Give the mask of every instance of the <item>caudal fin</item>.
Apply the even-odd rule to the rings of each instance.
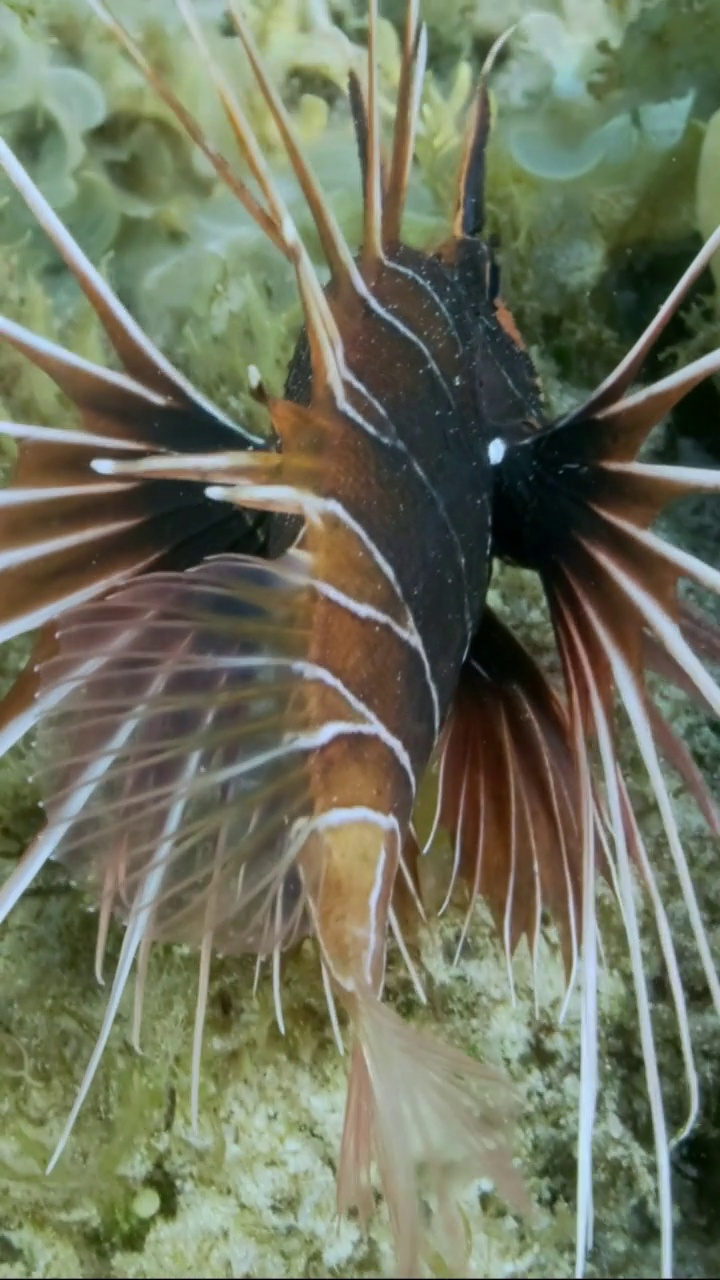
[[[520,1212],[528,1208],[526,1193],[511,1160],[510,1134],[517,1103],[506,1081],[460,1051],[443,1045],[419,1029],[407,1026],[390,1008],[369,996],[357,1002],[353,1018],[355,1035],[338,1178],[338,1209],[341,1214],[355,1207],[364,1226],[372,1212],[371,1161],[375,1158],[395,1240],[398,1276],[420,1276],[421,1259],[427,1242],[421,1215],[421,1197],[427,1197],[433,1215],[431,1232],[452,1274],[461,1274],[466,1264],[464,1236],[455,1210],[455,1196],[471,1178],[492,1178],[501,1196]]]

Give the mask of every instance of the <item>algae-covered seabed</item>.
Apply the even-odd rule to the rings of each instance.
[[[92,1092],[61,1161],[49,1180],[42,1174],[98,1031],[104,1001],[93,975],[95,920],[88,901],[52,867],[3,926],[0,943],[0,1276],[376,1276],[391,1271],[391,1252],[382,1209],[366,1241],[352,1223],[334,1223],[334,1182],[345,1090],[345,1067],[333,1047],[316,963],[308,943],[284,964],[285,1038],[276,1029],[267,982],[252,997],[253,962],[218,959],[213,972],[204,1054],[200,1133],[189,1132],[189,1074],[196,959],[179,949],[159,948],[151,959],[146,990],[142,1057],[127,1046],[133,1002],[126,1001]],[[696,179],[706,123],[720,106],[720,1],[547,0],[552,16],[518,34],[492,80],[500,117],[491,152],[489,223],[503,236],[506,288],[556,406],[573,399],[610,367],[693,253],[697,224],[720,218],[720,141],[705,140],[700,193]],[[15,0],[0,7],[0,130],[17,149],[74,232],[172,357],[205,389],[239,415],[249,412],[244,371],[252,359],[277,389],[300,315],[285,272],[229,198],[217,190],[163,107],[145,90],[81,0]],[[452,913],[421,940],[430,1007],[421,1013],[402,967],[391,961],[388,996],[401,1011],[513,1076],[523,1096],[515,1149],[537,1208],[525,1222],[510,1216],[489,1185],[469,1190],[464,1205],[477,1275],[572,1275],[578,1052],[577,1008],[557,1027],[564,980],[551,932],[543,943],[534,1006],[532,973],[524,944],[514,961],[515,1005],[497,936],[479,910],[460,963],[450,968],[462,917]],[[633,997],[621,926],[608,898],[601,909],[608,967],[602,983],[602,1092],[596,1139],[596,1245],[589,1271],[600,1276],[652,1276],[659,1265],[652,1143]],[[359,234],[357,175],[342,88],[364,40],[361,0],[258,0],[248,7],[259,38],[349,237]],[[701,1121],[676,1158],[677,1274],[714,1277],[720,1260],[720,1037],[643,778],[633,770],[634,791],[673,923],[689,1004],[702,1088]],[[407,233],[420,244],[440,235],[473,71],[502,25],[534,7],[524,0],[427,0],[431,56]],[[94,358],[108,358],[89,312],[15,200],[0,206],[0,306],[12,316]],[[217,142],[229,146],[229,137],[169,0],[116,0],[117,12],[141,29],[145,46]],[[0,854],[9,870],[40,818],[28,746],[0,765]],[[0,410],[17,421],[70,422],[73,414],[50,384],[6,350],[0,350]],[[671,1127],[684,1121],[682,1066],[668,989],[648,920],[647,970]],[[717,848],[671,778],[712,946],[720,952]],[[308,225],[237,49],[220,19],[222,2],[200,4],[220,56],[248,94],[251,114],[304,231]],[[507,569],[495,580],[494,598],[533,649],[553,662],[544,613],[532,579]],[[720,402],[711,389],[661,438],[658,446],[681,457],[717,445]],[[710,278],[663,346],[669,363],[718,340]],[[665,701],[709,777],[718,777],[718,730],[668,694]],[[674,520],[676,535],[712,558],[719,525],[698,503]],[[386,22],[381,29],[383,94],[392,103],[398,63],[397,38]],[[0,654],[4,679],[23,661],[25,647],[14,643]],[[384,12],[396,23],[403,5],[396,0]]]

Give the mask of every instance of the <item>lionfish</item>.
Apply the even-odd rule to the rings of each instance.
[[[151,343],[59,220],[9,147],[0,140],[0,164],[92,304],[123,369],[99,367],[3,317],[0,333],[75,401],[83,429],[2,422],[20,448],[10,484],[0,495],[0,639],[36,630],[34,654],[1,705],[2,751],[33,729],[41,734],[46,824],[0,892],[3,919],[52,857],[98,895],[98,977],[112,914],[124,919],[124,937],[98,1040],[50,1165],[57,1161],[92,1083],[134,965],[139,1005],[151,944],[177,940],[199,948],[200,972],[192,1061],[192,1116],[197,1117],[199,1064],[212,952],[270,958],[279,1011],[280,954],[306,935],[315,939],[330,1017],[341,1052],[337,1001],[349,1021],[350,1070],[337,1185],[338,1211],[372,1212],[371,1164],[377,1162],[402,1276],[420,1274],[423,1190],[447,1220],[456,1184],[487,1173],[514,1206],[523,1198],[508,1148],[509,1092],[477,1062],[403,1022],[382,1000],[389,937],[416,975],[404,934],[408,905],[423,915],[413,814],[419,784],[433,759],[439,762],[435,828],[449,833],[453,857],[446,902],[459,882],[489,903],[509,958],[523,936],[535,953],[546,910],[560,931],[569,991],[579,983],[581,1057],[576,1244],[578,1275],[593,1240],[592,1144],[598,1089],[598,879],[614,888],[627,936],[657,1158],[663,1276],[672,1271],[671,1163],[634,888],[649,895],[677,1015],[693,1120],[699,1099],[685,997],[668,916],[618,756],[616,712],[621,707],[649,780],[713,1002],[720,1014],[720,987],[660,758],[680,775],[716,835],[720,819],[697,767],[645,687],[651,668],[717,716],[720,690],[706,666],[720,659],[720,628],[676,597],[680,578],[720,594],[720,572],[652,531],[664,505],[684,495],[720,491],[718,471],[636,460],[649,433],[694,386],[720,369],[720,349],[642,389],[633,389],[649,351],[720,244],[718,228],[625,358],[588,399],[559,419],[547,419],[537,375],[499,290],[498,261],[482,234],[490,104],[483,74],[467,125],[450,236],[429,253],[407,247],[401,234],[428,48],[416,0],[408,0],[392,144],[382,148],[377,62],[377,0],[369,0],[368,74],[348,86],[362,173],[363,231],[360,252],[352,254],[301,152],[287,110],[266,72],[244,15],[228,0],[231,20],[312,215],[330,276],[322,285],[232,85],[212,54],[190,0],[176,2],[226,114],[251,182],[239,178],[101,0],[89,2],[294,273],[305,316],[282,396],[271,395],[254,366],[248,380],[272,427],[260,437],[210,403]],[[485,602],[493,561],[511,561],[538,574],[549,609],[563,681],[559,688]]]

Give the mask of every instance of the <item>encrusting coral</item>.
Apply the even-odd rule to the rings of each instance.
[[[59,871],[51,870],[3,928],[0,945],[0,1276],[124,1275],[380,1275],[392,1266],[387,1232],[380,1222],[366,1241],[352,1222],[334,1226],[334,1157],[342,1116],[344,1069],[336,1056],[316,967],[304,947],[285,965],[286,1038],[274,1026],[271,997],[262,982],[253,999],[253,962],[218,961],[211,984],[199,1138],[191,1139],[188,1101],[194,960],[176,948],[154,954],[146,989],[144,1057],[135,1056],[117,1031],[78,1129],[52,1178],[42,1172],[98,1026],[102,1000],[92,973],[95,921]],[[609,276],[627,290],[630,330],[640,329],[644,284],[623,285],[617,260],[639,246],[650,264],[720,221],[720,133],[717,91],[704,51],[720,24],[720,1],[693,7],[678,0],[563,0],[512,36],[492,83],[499,123],[492,145],[489,197],[492,226],[502,236],[507,287],[556,403],[607,370],[626,345]],[[169,112],[146,87],[81,0],[13,0],[0,5],[0,133],[7,137],[93,260],[99,261],[156,340],[207,391],[245,419],[254,412],[244,370],[253,361],[271,388],[281,386],[300,316],[287,270],[188,144]],[[558,1027],[563,972],[551,935],[543,942],[538,992],[524,948],[515,961],[515,1004],[510,1003],[504,961],[489,919],[479,910],[465,954],[452,968],[460,922],[451,912],[422,942],[431,1006],[420,1014],[404,974],[392,972],[388,989],[406,1015],[445,1025],[448,1037],[510,1073],[522,1089],[524,1118],[517,1154],[537,1209],[525,1223],[511,1216],[487,1185],[465,1196],[463,1211],[476,1274],[571,1275],[578,1060],[576,1010]],[[620,925],[609,917],[605,934],[602,1101],[597,1137],[595,1274],[649,1275],[656,1257],[654,1186],[644,1080]],[[349,70],[364,67],[362,5],[321,0],[258,0],[246,6],[262,51],[294,115],[312,163],[351,242],[360,232],[359,176],[344,88]],[[459,128],[481,57],[500,29],[498,4],[475,0],[454,6],[427,1],[431,57],[405,234],[423,245],[446,230],[448,181],[458,161]],[[676,1154],[679,1271],[710,1277],[720,1245],[716,1215],[720,1153],[720,1044],[691,945],[682,956],[703,1079],[702,1125]],[[87,310],[14,199],[3,188],[0,209],[0,290],[4,311],[50,337],[61,332],[78,353],[96,358],[103,347]],[[170,0],[124,0],[117,7],[217,146],[232,154],[226,127]],[[313,237],[265,112],[223,19],[223,0],[197,0],[214,48],[237,84],[304,236]],[[4,417],[63,425],[71,412],[50,383],[3,347],[0,351],[0,405]],[[0,858],[15,858],[39,819],[27,749],[0,767]],[[538,589],[517,569],[499,574],[493,600],[539,654],[551,651]],[[714,949],[720,950],[716,847],[672,780]],[[673,1081],[680,1055],[658,958],[647,949],[665,1079]],[[720,768],[720,739],[697,713],[675,711],[666,699],[710,777]],[[389,109],[398,83],[399,45],[390,4],[382,28],[382,91]],[[663,60],[663,74],[634,76],[629,47]],[[24,656],[17,643],[0,652],[0,673],[5,681]],[[715,536],[701,520],[681,526],[689,543]],[[506,19],[520,19],[538,6],[514,0]],[[670,1119],[682,1125],[682,1100],[667,1098]]]

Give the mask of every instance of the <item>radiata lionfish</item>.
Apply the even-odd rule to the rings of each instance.
[[[250,387],[269,415],[271,435],[258,437],[207,400],[154,347],[79,248],[7,145],[0,141],[1,165],[89,298],[124,370],[99,367],[3,318],[0,335],[53,378],[81,411],[82,430],[5,422],[2,431],[21,443],[11,484],[0,496],[1,639],[37,629],[34,653],[2,705],[2,751],[36,728],[44,741],[46,826],[2,888],[0,912],[4,918],[51,857],[61,860],[99,896],[98,974],[113,913],[125,919],[124,938],[100,1034],[50,1166],[60,1155],[91,1084],[134,965],[141,1000],[148,950],[156,940],[183,941],[200,949],[200,979],[193,1052],[192,1112],[197,1113],[200,1050],[212,951],[270,957],[277,991],[281,952],[306,935],[315,938],[330,1017],[342,1052],[336,999],[347,1016],[351,1044],[348,1096],[338,1175],[338,1209],[372,1213],[371,1163],[377,1161],[403,1276],[421,1266],[420,1184],[447,1208],[453,1183],[487,1172],[513,1204],[523,1198],[507,1147],[503,1088],[481,1065],[402,1022],[382,1001],[388,937],[393,935],[412,970],[401,905],[422,912],[413,811],[419,784],[435,752],[439,781],[434,827],[448,831],[454,855],[447,898],[458,880],[489,902],[509,957],[523,936],[535,950],[546,908],[561,932],[569,988],[578,981],[582,1025],[576,1269],[581,1273],[592,1236],[592,1139],[598,1088],[596,879],[603,876],[615,889],[627,934],[658,1163],[663,1276],[673,1267],[670,1153],[633,892],[636,882],[648,893],[674,999],[694,1117],[698,1093],[685,1000],[670,926],[616,750],[615,703],[621,706],[645,766],[713,1001],[720,1013],[720,988],[659,757],[678,771],[717,835],[720,821],[697,768],[647,692],[644,672],[654,669],[717,716],[720,689],[705,667],[720,658],[720,630],[676,599],[679,578],[720,593],[720,573],[650,529],[665,504],[686,494],[720,491],[718,471],[636,461],[648,433],[692,388],[720,368],[720,349],[640,390],[632,389],[649,351],[720,244],[716,231],[626,357],[586,401],[557,420],[547,420],[535,370],[501,297],[496,256],[483,237],[485,164],[491,110],[483,74],[467,126],[451,235],[430,253],[410,249],[400,238],[428,47],[416,0],[408,0],[392,145],[384,152],[379,119],[376,0],[370,0],[367,78],[350,77],[349,93],[361,165],[364,221],[361,250],[353,256],[300,150],[287,110],[263,66],[246,19],[231,0],[229,14],[311,212],[330,274],[323,288],[235,92],[209,48],[190,0],[176,1],[227,116],[251,180],[249,186],[214,148],[127,31],[98,0],[88,0],[294,273],[305,316],[282,397],[271,396],[253,367]],[[539,574],[549,608],[564,682],[560,691],[485,602],[495,559],[512,561]]]

